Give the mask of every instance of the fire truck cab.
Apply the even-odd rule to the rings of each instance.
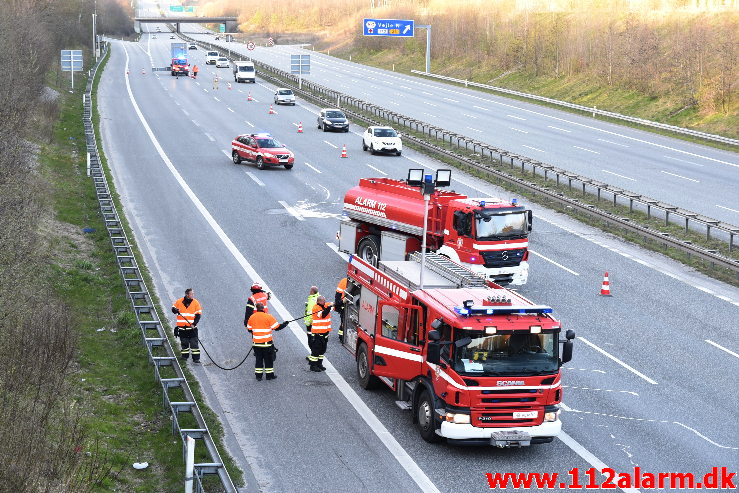
[[[425,441],[434,442],[446,438],[449,443],[490,445],[502,448],[551,442],[561,429],[558,405],[562,400],[561,365],[571,359],[575,332],[568,329],[565,341],[558,340],[562,325],[551,316],[552,308],[535,304],[518,294],[488,281],[438,254],[428,254],[421,287],[421,255],[415,252],[408,261],[380,261],[376,267],[356,256],[349,257],[345,312],[343,317],[344,345],[355,356],[360,384],[365,389],[374,388],[382,382],[396,392],[398,406],[412,411],[413,419]]]

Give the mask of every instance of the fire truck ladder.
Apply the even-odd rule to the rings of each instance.
[[[457,283],[459,287],[467,288],[482,287],[487,287],[487,283],[485,279],[464,267],[441,255],[434,253],[426,253],[426,268],[453,282]],[[415,261],[421,263],[421,252],[415,252],[410,255],[409,260]]]

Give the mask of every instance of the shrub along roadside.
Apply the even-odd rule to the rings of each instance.
[[[52,229],[63,233],[54,236],[53,261],[49,275],[60,297],[66,302],[79,338],[77,366],[71,377],[73,399],[83,415],[82,426],[90,438],[85,451],[111,467],[113,472],[95,489],[99,491],[176,491],[181,489],[184,473],[180,438],[172,435],[170,416],[163,410],[161,388],[154,380],[152,367],[148,363],[139,328],[127,298],[104,225],[99,214],[98,204],[91,181],[85,176],[84,141],[81,98],[76,95],[64,98],[53,142],[42,150],[42,171],[53,187],[53,202],[57,221]],[[214,437],[223,437],[220,425],[198,395],[198,400]],[[133,470],[132,462],[149,462],[149,468],[142,470]],[[222,451],[222,455],[233,477],[239,473]],[[204,449],[201,445],[196,461],[205,460]],[[82,228],[95,228],[94,232],[83,235]],[[216,482],[210,483],[209,491],[217,491]],[[140,267],[144,265],[140,255],[136,252]],[[134,238],[126,224],[129,239]]]

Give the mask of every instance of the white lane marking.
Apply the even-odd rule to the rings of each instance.
[[[459,101],[451,98],[443,97],[442,99],[446,100],[447,101],[455,103],[459,103]]]
[[[638,180],[622,175],[606,170],[602,170],[602,172],[610,174],[622,178],[633,181],[637,181]]]
[[[553,126],[548,126],[548,128],[550,128],[561,131],[568,133],[571,133],[571,130],[569,130]]]
[[[213,96],[214,100],[218,101],[219,103],[221,100],[219,98],[214,96],[214,98]]]
[[[471,127],[467,126],[469,127],[465,127],[468,129],[479,133],[481,133],[484,131]]]
[[[339,251],[338,247],[335,243],[327,242],[326,245],[341,257],[343,260],[348,262],[349,259],[349,255],[343,252]]]
[[[558,438],[582,458],[598,471],[604,471],[608,466],[585,448],[564,431],[560,431]],[[634,493],[640,493],[640,490],[636,488],[621,488],[623,492]],[[567,407],[561,402],[561,406],[565,409]]]
[[[661,170],[661,173],[667,174],[672,176],[684,179],[690,181],[698,183],[701,181],[693,179],[680,175]]]
[[[429,113],[425,113],[425,111],[423,114],[430,117],[434,118],[438,118],[434,115]]]
[[[183,113],[187,116],[190,116],[189,112],[186,109],[182,108]]]
[[[512,127],[509,127],[511,130],[522,133],[527,134],[528,134],[528,131],[527,131]]]
[[[424,104],[426,104],[433,107],[438,107],[438,105],[425,101],[424,100]]]
[[[245,122],[245,123],[253,128],[254,126],[254,124],[250,123],[252,122],[246,121]]]
[[[174,101],[176,105],[181,106],[180,102],[176,100]]]
[[[211,141],[215,141],[215,140],[210,134],[206,133],[205,132],[206,137]]]
[[[200,125],[196,120],[192,120],[193,124],[197,125],[195,126],[200,126]]]
[[[582,337],[578,337],[577,339],[583,342],[587,345],[594,349],[631,372],[653,385],[657,385],[657,382],[653,380],[619,359],[597,346],[586,339]]]
[[[596,154],[600,154],[600,152],[596,151],[586,148],[578,146],[574,146],[573,144],[573,147],[584,151]]]
[[[599,138],[596,140],[600,141],[605,142],[610,144],[627,148],[631,147],[630,146],[625,144],[619,143],[614,142],[609,140]]]
[[[222,151],[226,157],[230,159],[230,160],[232,159],[232,155],[227,151],[226,150],[222,150]]]
[[[230,112],[235,113],[235,112],[232,108],[228,107],[227,108]]]
[[[739,213],[739,210],[734,209],[719,205],[716,205],[716,207],[717,207],[728,210],[734,212]]]
[[[267,186],[256,176],[251,172],[248,172],[247,170],[246,175],[250,178],[258,185],[262,187],[263,187]]]
[[[423,492],[440,493],[440,491],[412,458],[408,454],[374,413],[350,386],[328,359],[324,357],[324,364],[329,369],[325,372],[355,410]],[[132,93],[129,78],[125,77],[129,98],[138,117],[157,151],[176,180],[197,209],[209,224],[215,233],[254,283],[261,284],[266,291],[272,291],[251,265],[187,184],[164,151],[143,115]],[[277,297],[273,295],[271,301],[275,311],[284,320],[290,320],[294,318]],[[292,333],[307,352],[309,349],[303,328],[294,322],[289,325]],[[123,73],[129,69],[129,56],[124,44],[124,51],[126,55],[126,65]]]
[[[567,385],[563,385],[562,387],[571,389],[582,390],[598,391],[607,392],[626,393],[637,397],[640,395],[637,393],[632,391],[620,390],[606,389],[586,387],[571,386]]]
[[[307,162],[304,163],[304,164],[315,171],[316,172],[320,174],[321,173],[322,173],[321,171],[313,166]]]
[[[580,274],[548,258],[541,254],[530,249],[529,248],[529,252],[537,256],[570,273],[574,275],[579,276]]]
[[[463,116],[474,119],[475,119],[479,118],[476,116],[464,113],[463,112]]]
[[[195,81],[196,85],[198,85],[199,87],[200,83],[196,81],[196,83]]]
[[[704,165],[685,160],[669,156],[665,155],[663,155],[664,158],[673,160],[689,164],[701,167],[704,167]]]
[[[523,121],[526,121],[526,118],[524,118],[517,116],[508,114],[506,116],[511,118]]]
[[[287,211],[288,213],[297,219],[301,221],[304,221],[305,219],[296,209],[289,205],[284,201],[278,201]]]
[[[203,88],[203,89],[206,93],[209,92],[207,89]]]
[[[399,87],[407,90],[412,90],[412,88],[404,85],[400,85]]]
[[[569,370],[588,371],[595,372],[599,373],[604,374],[607,372],[602,370],[596,369],[581,368],[569,367],[565,367],[565,369]]]
[[[324,139],[324,143],[325,143],[334,148],[337,149],[338,147],[330,142],[329,142],[325,140]]]
[[[530,146],[526,145],[522,145],[522,147],[525,147],[531,149],[535,151],[544,153],[546,151]]]
[[[369,164],[367,164],[368,167],[385,176],[388,176],[388,173],[385,172]]]
[[[400,103],[394,101],[390,101],[389,103],[394,105],[398,105],[399,107]]]
[[[714,342],[710,340],[706,340],[704,341],[716,347],[737,358],[739,358],[739,354],[736,353]]]
[[[429,92],[423,91],[420,92],[425,95],[432,96],[433,94]]]
[[[488,108],[483,107],[475,105],[472,106],[475,108],[480,109],[486,111],[490,111],[490,109]]]

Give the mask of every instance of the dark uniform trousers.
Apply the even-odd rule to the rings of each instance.
[[[324,359],[324,355],[327,349],[327,346],[329,333],[324,333],[320,334],[308,334],[308,345],[311,350],[311,354],[308,359],[313,363],[316,362],[320,362]]]
[[[266,343],[262,345],[253,344],[254,352],[256,360],[255,365],[255,374],[261,378],[262,374],[270,375],[274,374],[274,346],[270,343]]]
[[[196,328],[187,329],[179,328],[179,335],[181,346],[181,357],[186,360],[191,353],[194,361],[196,362],[200,360],[200,350],[198,340],[198,329]]]

